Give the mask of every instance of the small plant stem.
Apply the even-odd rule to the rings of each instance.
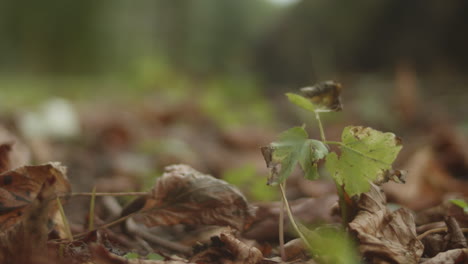
[[[298,234],[301,239],[302,239],[304,243],[308,248],[312,250],[312,248],[310,244],[304,235],[300,230],[297,224],[294,219],[290,206],[286,197],[285,190],[281,184],[279,185],[281,192],[283,201],[284,201],[285,206],[288,217],[293,227]]]
[[[73,236],[67,219],[63,208],[59,197],[56,198],[56,199],[59,211],[63,222],[65,231],[68,240],[73,241]]]
[[[115,193],[105,192],[77,192],[69,194],[69,196],[143,196],[148,194],[148,192],[119,192]]]
[[[318,111],[315,111],[315,116],[317,120],[320,132],[321,139],[325,144],[326,140],[325,135],[322,123],[320,117],[320,115]]]
[[[89,220],[88,219],[89,225],[88,230],[90,231],[94,229],[94,216],[95,208],[96,190],[96,186],[94,186],[92,192],[93,195],[92,195],[90,203]]]
[[[279,219],[279,238],[280,254],[283,261],[286,261],[286,255],[284,245],[285,245],[284,234],[284,217],[285,203],[285,199],[282,197],[281,201]],[[286,186],[286,182],[282,182],[284,183],[280,183],[280,187],[284,188],[284,190]]]
[[[98,227],[92,230],[74,235],[73,237],[76,239],[77,238],[82,237],[88,234],[89,232],[94,231],[98,229],[108,228],[115,225],[120,223],[132,217],[138,213],[140,212],[135,212],[130,214],[108,223]]]

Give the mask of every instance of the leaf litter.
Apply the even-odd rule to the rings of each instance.
[[[77,171],[83,168],[75,165],[68,172],[74,174],[71,185],[62,166],[56,163],[34,166],[25,166],[31,163],[27,157],[14,160],[14,152],[18,153],[19,140],[1,140],[0,145],[0,160],[2,171],[0,177],[0,194],[2,227],[0,255],[2,263],[223,263],[285,263],[279,259],[276,246],[278,203],[250,204],[239,189],[201,172],[206,171],[213,175],[220,175],[219,170],[227,165],[218,162],[232,163],[231,159],[221,159],[212,153],[208,156],[214,161],[198,164],[199,172],[186,165],[169,166],[164,175],[158,179],[152,190],[143,195],[144,204],[136,209],[132,218],[153,226],[146,231],[174,243],[185,243],[190,247],[195,245],[181,239],[181,234],[188,235],[193,231],[202,227],[215,225],[232,227],[231,231],[220,231],[207,240],[200,240],[197,251],[188,254],[164,249],[133,234],[128,234],[112,226],[102,228],[106,223],[106,205],[99,199],[95,217],[98,229],[81,236],[77,236],[86,230],[85,224],[73,220],[70,224],[75,237],[71,242],[64,239],[61,229],[61,219],[57,215],[56,197],[60,195],[62,202],[69,201],[70,185],[75,187]],[[390,210],[384,195],[370,187],[370,191],[360,195],[356,202],[356,216],[348,227],[355,234],[358,248],[367,263],[465,263],[467,259],[466,242],[466,215],[462,209],[453,204],[437,211],[413,212],[408,209]],[[94,152],[83,155],[82,159],[95,158],[97,170],[102,174],[118,172],[106,159],[115,157],[120,152],[131,151],[131,147],[142,134],[129,128],[139,125],[117,123],[104,134],[95,133],[108,143],[90,140]],[[314,200],[300,198],[305,196],[299,188],[297,193],[289,193],[295,214],[301,215],[304,223],[338,223],[331,197]],[[293,153],[321,169],[319,162],[326,149],[302,137],[302,141],[294,141],[295,144],[271,146]],[[140,252],[143,248],[156,251],[165,260],[135,259],[127,259],[123,256],[130,252]],[[288,261],[292,263],[322,263],[309,250],[301,250]],[[169,120],[162,116],[152,115],[155,120],[151,131],[176,124],[174,116]],[[431,243],[439,250],[430,254],[422,251],[421,243],[428,247],[426,241],[432,234],[440,238]],[[250,142],[247,147],[237,147],[236,154],[228,157],[242,156],[250,151],[257,151]],[[386,167],[379,168],[376,179],[398,175]],[[424,200],[425,194],[406,200],[398,200],[405,206],[411,201]],[[454,198],[467,200],[463,192],[461,196],[438,198],[440,202]],[[443,161],[443,167],[455,168],[460,166]],[[163,160],[158,152],[152,157],[156,163]],[[322,103],[336,109],[333,99]],[[237,139],[228,141],[230,146],[243,143]],[[272,154],[271,161],[279,160],[284,156]],[[200,128],[207,123],[191,120]],[[209,150],[202,148],[194,152],[206,154]],[[450,153],[457,152],[455,147],[443,150]],[[223,139],[223,132],[216,132],[216,138]],[[296,235],[289,229],[289,239],[293,239]],[[413,177],[411,168],[408,172],[409,183]],[[446,185],[445,194],[455,185]],[[446,170],[448,176],[456,174],[453,170]],[[443,221],[447,215],[454,216],[452,220]],[[267,224],[268,219],[275,219],[275,224]],[[299,159],[294,165],[305,166]],[[463,177],[457,176],[458,183],[463,183]],[[391,200],[403,194],[392,194]],[[299,249],[292,246],[291,255]],[[249,233],[254,228],[258,228],[259,232]],[[173,114],[182,116],[188,114],[183,112]],[[429,210],[429,205],[418,207]],[[279,161],[278,173],[283,167]],[[142,120],[148,121],[146,112]],[[425,231],[435,232],[424,236]],[[342,148],[341,156],[348,150]],[[434,151],[442,151],[437,145]],[[255,215],[253,207],[259,207]],[[292,166],[289,161],[285,169]],[[53,145],[60,150],[60,144]],[[36,241],[31,244],[24,241]],[[293,176],[288,181],[295,181]],[[439,205],[435,201],[432,206]],[[216,146],[223,146],[224,142]]]

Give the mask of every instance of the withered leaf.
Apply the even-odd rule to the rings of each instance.
[[[10,170],[29,163],[30,158],[30,154],[27,148],[17,138],[4,128],[0,125],[0,173]]]
[[[255,208],[249,204],[241,192],[233,186],[223,181],[201,173],[186,165],[173,165],[165,168],[165,172],[156,182],[151,194],[141,212],[143,222],[148,226],[183,224],[194,225],[211,225],[230,226],[240,230],[247,228],[253,220]]]
[[[224,232],[219,235],[211,238],[211,245],[205,250],[200,252],[191,258],[191,261],[197,263],[220,263],[243,264],[258,264],[262,262],[263,256],[260,250],[255,247],[250,246],[239,240],[230,232]]]
[[[31,208],[32,202],[41,197],[40,195],[45,185],[50,185],[51,192],[55,195],[63,195],[70,192],[71,188],[65,175],[65,168],[58,163],[48,163],[48,164],[36,166],[25,166],[0,174],[0,233],[5,232],[21,221]],[[55,197],[47,197],[47,199],[52,199]]]
[[[319,110],[326,111],[342,111],[342,106],[340,96],[342,88],[340,84],[333,81],[325,81],[310,87],[305,87],[300,89],[302,95],[310,100],[313,104],[317,106]]]
[[[48,223],[51,215],[56,211],[54,199],[58,193],[69,191],[69,187],[64,175],[64,168],[57,164],[49,163],[49,164],[38,166],[27,166],[0,174],[0,200],[1,204],[0,219],[0,227],[2,232],[0,234],[0,263],[33,263],[32,260],[37,260],[47,257],[46,245],[48,232]]]
[[[183,260],[171,260],[163,261],[155,260],[133,259],[127,259],[123,257],[110,253],[103,245],[95,243],[97,244],[91,244],[90,249],[92,256],[93,263],[98,264],[196,264],[194,263]]]
[[[418,263],[423,251],[423,245],[416,237],[416,230],[413,217],[409,210],[402,208],[392,212],[387,209],[384,195],[377,186],[372,185],[371,190],[367,193],[362,194],[358,203],[359,212],[355,218],[349,225],[350,229],[356,233],[360,243],[359,249],[364,256],[368,257],[371,263],[379,263],[380,260],[391,260],[396,263]]]
[[[447,264],[463,264],[468,262],[468,251],[467,247],[462,249],[455,249],[439,253],[434,257],[426,261],[422,262],[422,264],[438,264],[442,263]]]

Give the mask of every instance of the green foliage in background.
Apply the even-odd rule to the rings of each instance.
[[[239,187],[249,198],[255,201],[272,201],[277,199],[278,195],[276,191],[268,187],[265,183],[263,177],[260,177],[257,172],[255,166],[247,164],[247,165],[241,167],[229,169],[223,174],[222,178],[226,181],[234,185]]]

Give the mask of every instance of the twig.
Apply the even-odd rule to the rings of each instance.
[[[148,194],[148,192],[118,192],[114,193],[108,192],[97,192],[95,193],[91,192],[77,192],[73,193],[65,195],[66,196],[109,196],[143,196]]]
[[[427,231],[417,236],[417,239],[421,240],[425,237],[429,235],[434,233],[447,232],[447,228],[445,227],[441,228],[435,228]],[[463,233],[468,233],[468,228],[460,228]]]
[[[129,221],[125,224],[127,224],[127,228],[128,232],[134,234],[132,235],[138,236],[146,240],[168,249],[182,253],[186,255],[188,255],[192,253],[192,252],[191,248],[182,244],[175,242],[163,239],[152,234],[146,230],[141,227],[137,225],[132,221]]]

